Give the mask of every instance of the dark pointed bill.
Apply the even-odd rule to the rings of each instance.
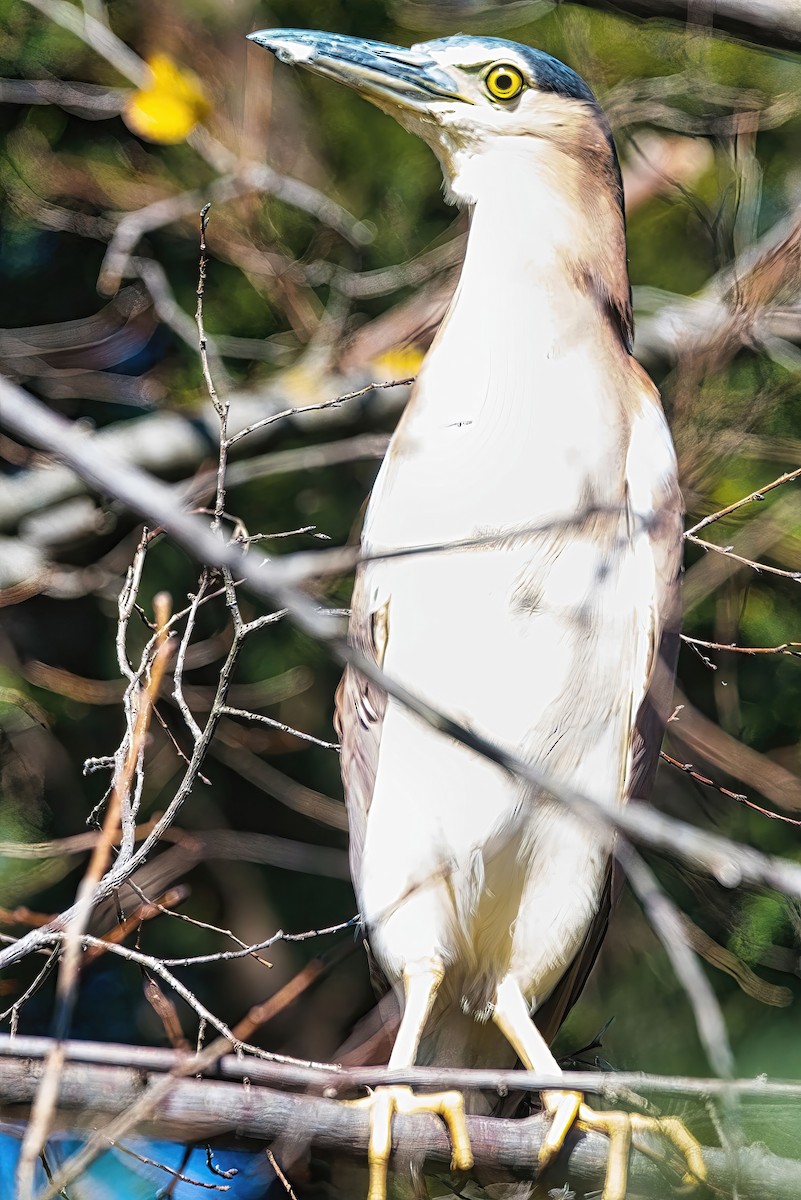
[[[289,29],[260,30],[249,35],[248,39],[270,50],[282,62],[305,67],[313,72],[333,79],[357,91],[366,98],[380,104],[385,102],[421,111],[437,100],[457,99],[463,102],[468,99],[460,94],[449,74],[421,49],[410,49],[360,38],[317,31]]]

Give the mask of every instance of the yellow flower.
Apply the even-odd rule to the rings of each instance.
[[[166,55],[158,54],[146,61],[152,76],[151,85],[132,94],[122,114],[127,125],[136,134],[153,142],[174,144],[185,140],[194,128],[209,112],[211,107],[204,93],[199,79],[190,71],[180,67]]]
[[[377,377],[384,377],[388,379],[401,379],[410,377],[416,374],[420,367],[425,356],[424,351],[415,346],[394,347],[373,359],[373,367]]]

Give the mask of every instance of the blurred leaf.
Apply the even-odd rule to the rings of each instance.
[[[129,128],[143,138],[156,143],[173,144],[184,141],[199,122],[209,114],[211,106],[196,75],[192,72],[178,65],[165,54],[158,54],[147,60],[153,79],[152,86],[133,93],[124,110],[124,119]]]

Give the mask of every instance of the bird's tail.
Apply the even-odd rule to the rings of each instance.
[[[518,1057],[496,1025],[491,1020],[481,1021],[455,1004],[449,1003],[433,1014],[419,1050],[417,1063],[425,1066],[476,1069],[482,1068],[499,1070],[512,1069],[516,1064]],[[466,1110],[473,1114],[492,1115],[501,1110],[498,1093],[471,1092],[465,1093]]]

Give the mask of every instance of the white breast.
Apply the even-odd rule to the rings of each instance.
[[[656,445],[655,460],[633,472],[628,458],[637,406],[627,360],[591,298],[581,294],[570,277],[536,261],[504,274],[497,249],[473,224],[470,246],[482,259],[468,277],[505,280],[501,304],[479,288],[460,288],[378,477],[366,518],[362,543],[368,553],[501,535],[497,543],[373,562],[363,568],[359,585],[370,612],[388,611],[388,641],[383,665],[389,674],[442,711],[550,772],[563,783],[611,805],[619,803],[628,767],[632,724],[644,692],[655,617],[655,572],[647,525],[631,505],[653,506],[644,476],[662,480],[674,470],[669,442],[645,436],[645,448]],[[358,890],[375,951],[391,975],[407,962],[435,954],[450,962],[483,956],[482,972],[516,969],[528,995],[543,995],[552,986],[583,939],[604,882],[606,851],[596,835],[546,798],[424,723],[390,699],[386,711]],[[497,239],[498,213],[487,232]]]

